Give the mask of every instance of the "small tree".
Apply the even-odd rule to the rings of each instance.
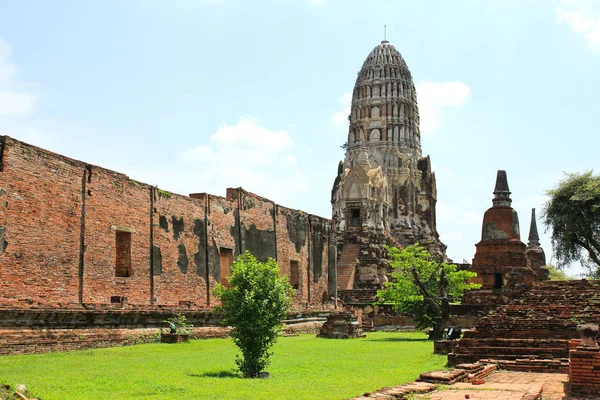
[[[545,205],[543,212],[544,223],[552,233],[551,239],[558,268],[562,267],[578,260],[589,272],[591,276],[600,277],[600,176],[594,176],[590,170],[582,174],[566,174],[565,179],[559,182],[556,188],[547,192],[550,199]]]
[[[217,308],[217,312],[221,312],[223,316],[223,324],[232,327],[231,335],[235,344],[240,349],[242,356],[237,355],[236,362],[239,370],[245,377],[256,378],[268,365],[271,354],[268,350],[274,344],[282,327],[282,322],[290,305],[294,291],[286,276],[279,277],[279,267],[275,260],[269,258],[266,263],[260,262],[247,251],[238,257],[231,267],[231,274],[228,280],[228,287],[220,284],[214,289],[214,294],[221,300],[222,305]]]
[[[187,319],[184,314],[179,313],[172,317],[164,320],[164,322],[168,324],[169,328],[169,334],[180,334],[189,335],[191,332],[191,328],[193,328],[192,324],[187,323]]]
[[[467,271],[458,271],[455,264],[439,263],[434,261],[429,253],[417,243],[407,247],[401,251],[394,247],[387,247],[388,253],[393,270],[391,281],[384,284],[385,288],[378,291],[377,296],[380,300],[379,303],[391,303],[397,312],[414,315],[418,330],[433,327],[432,339],[437,340],[442,339],[444,331],[450,316],[450,302],[460,300],[465,291],[482,287],[478,284],[468,283],[469,278],[476,277],[476,273]]]

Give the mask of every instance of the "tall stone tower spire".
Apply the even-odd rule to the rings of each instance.
[[[408,245],[419,242],[440,259],[445,259],[445,246],[440,242],[436,227],[435,207],[437,199],[435,176],[431,169],[430,158],[422,156],[419,120],[416,92],[411,74],[401,54],[386,39],[370,52],[359,71],[353,90],[347,140],[347,148],[342,171],[336,179],[332,191],[332,206],[339,246],[344,253],[344,243],[362,236],[364,242],[376,246],[376,242]],[[378,258],[376,253],[372,261]]]

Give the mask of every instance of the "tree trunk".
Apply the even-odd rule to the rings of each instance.
[[[445,321],[441,320],[439,320],[434,324],[433,329],[433,331],[431,337],[432,340],[442,340],[443,338],[445,327]]]

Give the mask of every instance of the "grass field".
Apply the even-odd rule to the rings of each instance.
[[[237,349],[229,339],[199,340],[181,344],[150,344],[125,347],[33,355],[6,356],[0,357],[0,384],[25,383],[33,394],[44,400],[61,399],[95,400],[116,399],[344,399],[386,386],[396,385],[413,380],[422,372],[443,368],[447,357],[432,354],[433,343],[419,333],[369,333],[365,339],[337,340],[317,338],[313,335],[302,335],[298,337],[282,337],[274,347],[269,379],[242,379],[234,372]]]

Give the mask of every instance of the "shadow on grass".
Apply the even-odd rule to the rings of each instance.
[[[395,338],[371,338],[367,337],[364,341],[385,342],[433,342],[426,338],[405,338],[401,337]]]
[[[204,377],[213,378],[237,378],[242,379],[242,376],[239,374],[230,370],[223,370],[221,371],[213,371],[207,372],[200,374],[188,374],[188,376],[193,377],[206,378]]]

